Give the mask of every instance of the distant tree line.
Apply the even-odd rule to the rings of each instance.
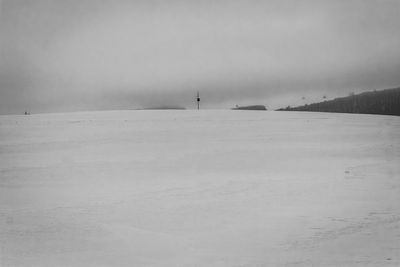
[[[352,93],[346,97],[337,98],[332,100],[295,107],[288,107],[279,109],[277,110],[292,111],[303,111],[326,112],[353,113],[375,114],[394,115],[400,115],[400,86],[399,88],[389,89],[378,91],[365,92],[357,95]]]
[[[239,107],[241,106],[237,106],[234,108],[231,109],[233,110],[267,110],[267,108],[263,105],[253,105],[251,106],[245,106]]]

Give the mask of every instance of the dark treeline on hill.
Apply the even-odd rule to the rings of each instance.
[[[352,95],[327,101],[316,103],[295,107],[290,107],[278,109],[278,110],[289,111],[302,111],[325,112],[354,113],[373,114],[396,115],[400,115],[400,86],[399,88],[389,89],[378,91],[365,92],[357,95],[352,94]]]
[[[250,106],[245,106],[241,107],[237,106],[236,108],[232,108],[232,110],[267,110],[265,106],[263,105],[254,105]]]

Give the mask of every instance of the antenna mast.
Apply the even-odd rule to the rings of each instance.
[[[200,99],[199,92],[197,92],[197,109],[199,110]]]

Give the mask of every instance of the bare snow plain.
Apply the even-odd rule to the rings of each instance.
[[[147,111],[112,111],[51,114],[0,116],[0,266],[400,266],[400,117],[367,115],[322,113],[192,110]]]

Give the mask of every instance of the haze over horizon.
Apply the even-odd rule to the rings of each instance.
[[[264,104],[270,109],[320,101],[324,95],[330,98],[368,90],[400,87],[400,0],[375,1],[368,0],[332,1],[187,1],[63,0],[0,0],[0,114],[20,114],[26,110],[33,112],[49,112],[106,109],[121,109],[171,105],[195,108],[195,91],[201,91],[203,108],[229,108],[235,105]]]

